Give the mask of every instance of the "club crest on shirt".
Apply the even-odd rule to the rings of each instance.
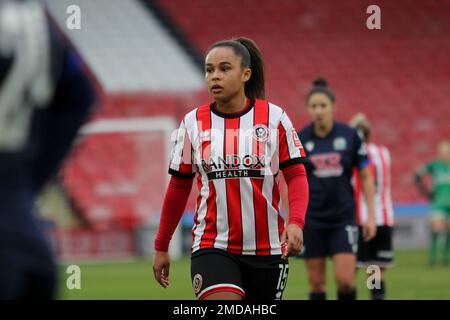
[[[312,152],[312,151],[314,148],[314,142],[312,141],[308,141],[305,145],[306,149],[308,152]]]
[[[269,136],[269,131],[266,125],[262,124],[257,124],[259,125],[254,126],[253,131],[253,136],[256,140],[261,142],[265,142],[268,140]]]
[[[193,279],[193,287],[194,291],[196,294],[200,292],[203,282],[202,276],[200,274],[196,274]]]
[[[347,144],[345,138],[341,137],[336,137],[333,142],[333,146],[335,150],[345,150],[347,148]]]
[[[302,144],[295,129],[293,128],[291,128],[293,139],[295,147],[299,148],[303,148]]]

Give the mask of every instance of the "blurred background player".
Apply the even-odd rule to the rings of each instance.
[[[359,228],[359,232],[357,263],[357,267],[362,268],[366,268],[370,265],[376,265],[380,267],[381,273],[381,278],[380,287],[371,289],[371,298],[374,300],[380,300],[385,299],[386,292],[385,273],[386,268],[392,267],[393,261],[392,233],[394,222],[394,213],[391,196],[391,159],[389,150],[384,146],[378,145],[371,142],[371,127],[369,122],[364,114],[358,113],[350,122],[350,126],[357,130],[365,143],[369,159],[371,163],[370,166],[375,182],[375,196],[374,200],[375,212],[375,219],[377,227],[376,235],[372,240],[365,242],[362,236],[362,227],[367,221],[368,215],[367,204],[364,196],[361,190],[361,184],[360,177],[356,171],[354,175],[357,221]]]
[[[298,254],[303,242],[302,232],[308,200],[308,186],[303,163],[306,159],[301,143],[286,113],[279,107],[265,100],[264,65],[260,51],[252,40],[244,38],[216,42],[207,51],[205,62],[205,75],[208,91],[215,101],[193,110],[185,116],[180,126],[169,170],[172,175],[164,201],[159,228],[155,243],[155,253],[153,265],[155,279],[165,288],[169,285],[170,258],[168,252],[169,243],[183,212],[196,174],[199,191],[193,233],[191,264],[191,275],[196,299],[259,300],[281,299],[288,277],[288,256]],[[283,172],[288,188],[290,215],[289,223],[284,233],[284,221],[280,214],[279,203],[279,170]]]
[[[439,143],[437,150],[438,155],[437,158],[425,164],[417,170],[415,177],[415,183],[421,193],[430,200],[431,230],[431,244],[429,260],[429,264],[432,266],[436,264],[439,250],[439,241],[442,235],[444,241],[443,252],[443,261],[444,265],[449,265],[450,237],[450,140],[444,140]],[[430,175],[432,184],[431,188],[427,187],[423,180],[425,175]]]
[[[79,128],[85,120],[94,101],[93,88],[82,70],[79,59],[62,40],[47,19],[46,13],[39,1],[9,1],[0,1],[0,299],[52,299],[55,293],[56,270],[52,252],[34,216],[34,203],[37,195],[47,181],[57,170],[62,160],[69,150]]]
[[[351,180],[353,169],[357,168],[361,178],[362,188],[364,194],[368,200],[368,219],[362,227],[363,239],[367,241],[373,238],[376,232],[373,201],[374,193],[373,179],[369,167],[369,162],[366,150],[356,130],[334,120],[335,104],[335,96],[324,79],[320,78],[313,82],[313,86],[307,96],[307,104],[312,123],[300,131],[299,136],[305,147],[309,161],[306,165],[309,187],[311,191],[307,214],[308,218],[304,230],[304,254],[310,286],[310,299],[315,300],[326,299],[326,257],[331,256],[333,260],[338,299],[347,300],[356,299],[355,278],[356,259],[358,232],[355,216],[355,204]]]

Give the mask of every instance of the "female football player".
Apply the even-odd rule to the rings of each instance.
[[[354,173],[355,199],[357,211],[357,223],[359,227],[358,249],[357,260],[357,268],[366,269],[370,266],[378,266],[380,273],[379,286],[374,286],[369,288],[372,300],[384,300],[386,296],[386,275],[387,269],[393,267],[394,258],[393,241],[394,217],[394,211],[391,194],[391,158],[389,149],[385,146],[372,142],[371,126],[366,116],[362,113],[357,113],[350,122],[350,126],[358,130],[366,146],[369,159],[371,163],[371,171],[374,179],[375,185],[374,205],[375,211],[375,220],[377,227],[376,237],[369,241],[364,241],[362,236],[361,227],[366,222],[367,216],[367,207],[365,198],[361,192],[361,185],[359,175],[355,169]],[[368,276],[372,277],[371,272]]]
[[[279,107],[265,100],[263,59],[255,43],[247,37],[216,42],[207,51],[205,59],[205,77],[208,91],[213,99],[212,103],[201,106],[188,113],[182,121],[175,142],[169,170],[172,175],[164,201],[156,240],[153,266],[155,279],[164,287],[169,286],[169,275],[170,259],[167,251],[171,237],[182,215],[195,175],[199,193],[194,220],[191,265],[191,274],[194,291],[198,299],[223,299],[238,300],[281,299],[288,275],[287,257],[299,253],[303,240],[302,232],[308,200],[308,185],[303,163],[306,159],[300,140],[286,113]],[[282,171],[289,189],[290,218],[285,231],[279,208],[279,188],[280,170]]]
[[[438,146],[438,157],[422,166],[417,171],[415,177],[415,183],[422,195],[429,199],[431,207],[431,212],[430,216],[431,222],[431,243],[429,262],[429,266],[435,266],[437,259],[440,236],[444,237],[443,256],[443,265],[449,265],[450,243],[450,141],[442,140]],[[425,175],[430,175],[432,180],[432,186],[430,190],[426,185],[423,180]]]
[[[300,131],[299,136],[303,143],[309,160],[306,167],[310,191],[310,199],[307,212],[308,220],[304,228],[304,254],[310,286],[310,299],[326,299],[326,256],[333,259],[335,280],[337,285],[337,299],[356,299],[355,276],[358,230],[356,223],[354,194],[351,182],[353,168],[357,168],[361,177],[362,190],[367,200],[368,210],[368,218],[362,229],[364,240],[368,241],[374,237],[376,230],[374,211],[374,184],[372,176],[368,167],[369,163],[366,150],[356,130],[334,120],[335,106],[335,96],[324,79],[317,79],[307,96],[307,106],[312,123]]]

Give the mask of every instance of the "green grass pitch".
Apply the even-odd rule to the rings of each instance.
[[[70,275],[66,273],[66,265],[60,265],[60,273],[58,299],[146,299],[165,300],[175,299],[190,300],[194,298],[190,277],[190,262],[188,258],[184,258],[178,261],[172,261],[170,272],[170,286],[165,290],[154,281],[151,262],[147,259],[119,262],[87,263],[80,263],[81,273],[81,289],[67,289],[66,282]],[[387,299],[450,299],[450,268],[439,265],[432,268],[427,265],[427,251],[397,251],[396,256],[396,266],[387,272]],[[289,262],[289,276],[283,299],[294,300],[307,299],[308,291],[304,260],[291,258]],[[365,275],[361,269],[358,273],[357,285],[358,299],[368,299],[369,295],[366,285]],[[332,266],[329,260],[327,267],[328,291],[328,299],[335,299],[336,297]]]

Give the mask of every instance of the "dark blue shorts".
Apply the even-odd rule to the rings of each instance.
[[[327,228],[312,228],[305,225],[304,232],[304,247],[301,255],[305,258],[319,258],[331,256],[340,253],[349,253],[356,254],[358,247],[358,227],[353,224],[339,224],[341,225],[331,226]]]

